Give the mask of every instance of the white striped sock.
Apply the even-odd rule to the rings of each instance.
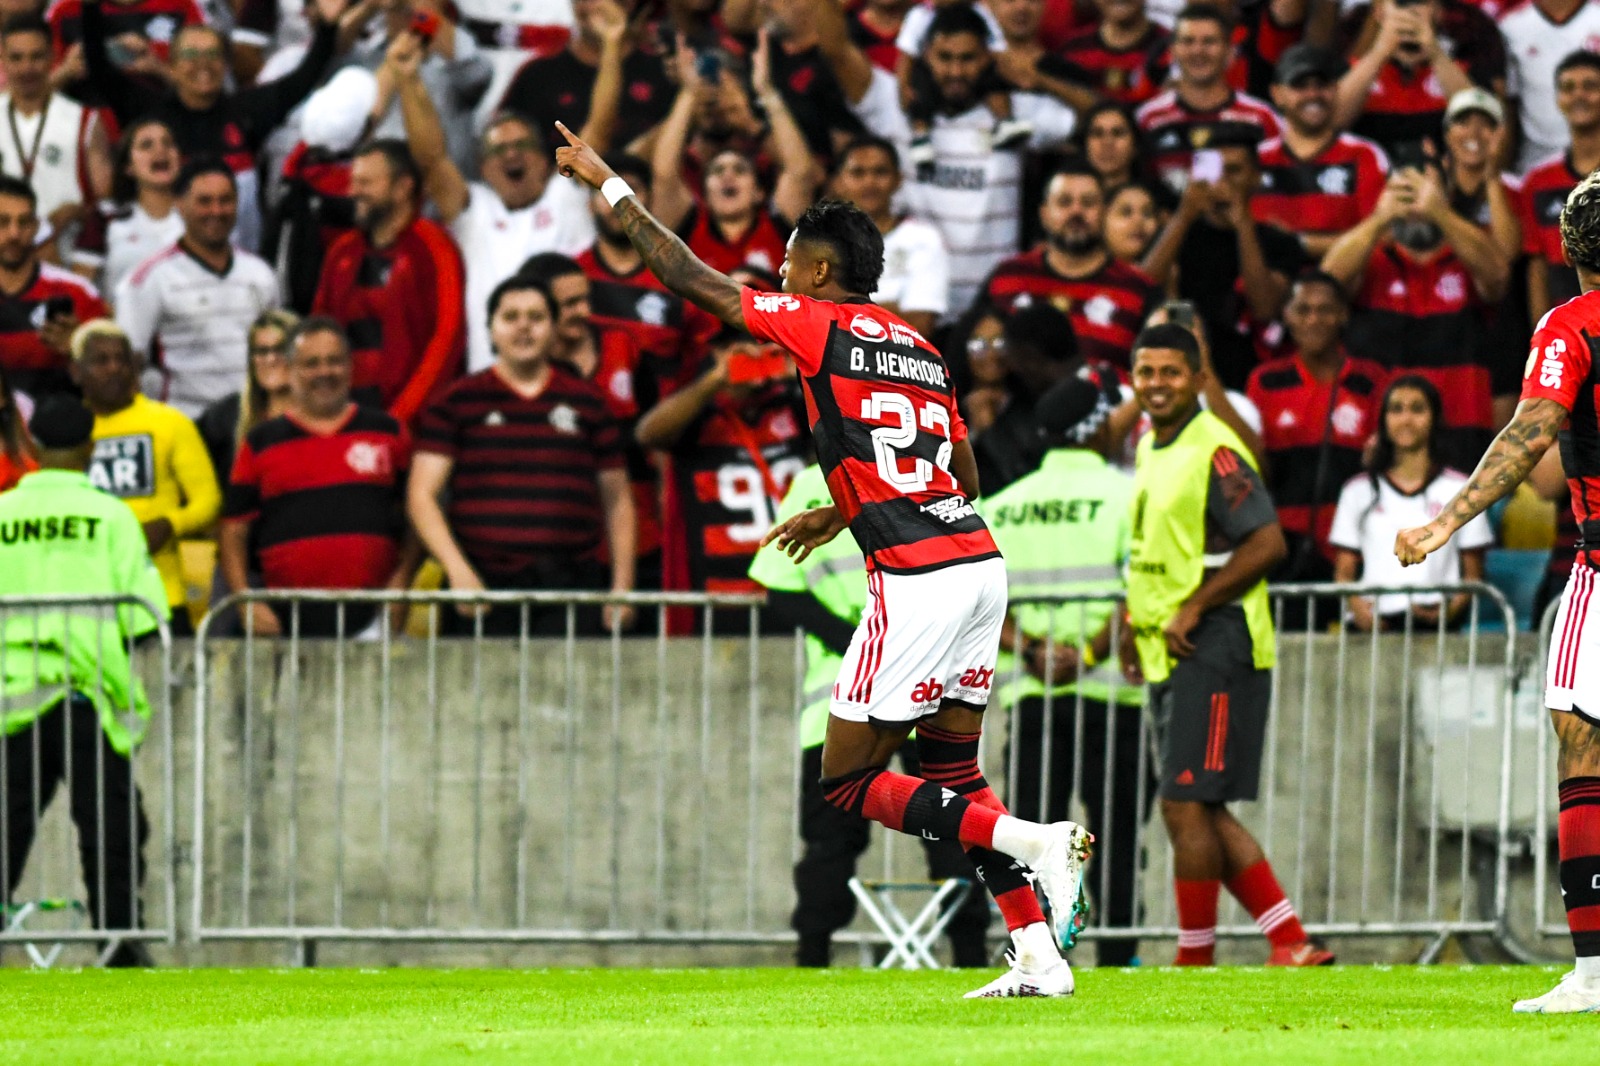
[[[1256,918],[1256,923],[1261,931],[1265,934],[1270,934],[1275,928],[1294,917],[1294,910],[1289,900],[1285,898]]]

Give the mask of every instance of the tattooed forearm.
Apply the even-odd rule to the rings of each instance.
[[[1461,528],[1467,522],[1510,493],[1521,483],[1554,441],[1568,411],[1559,404],[1549,399],[1523,400],[1518,406],[1512,420],[1497,436],[1474,472],[1470,480],[1447,506],[1439,519],[1449,523],[1452,530]]]
[[[689,300],[728,324],[741,330],[745,329],[739,285],[697,258],[682,240],[641,205],[636,197],[630,196],[619,201],[614,209],[622,228],[649,268],[668,289]]]

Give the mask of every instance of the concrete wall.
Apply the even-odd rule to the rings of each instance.
[[[345,926],[366,929],[601,931],[613,937],[643,930],[691,940],[707,932],[727,938],[787,931],[795,840],[794,643],[718,638],[708,649],[697,640],[528,644],[402,641],[387,646],[304,641],[294,656],[285,645],[214,642],[209,669],[203,911],[209,929]],[[1465,638],[1419,640],[1408,657],[1398,638],[1338,640],[1285,638],[1262,802],[1244,809],[1307,920],[1426,920],[1479,912],[1477,862],[1494,850],[1481,843],[1463,860],[1458,827],[1465,811],[1494,820],[1500,758],[1498,702],[1491,689],[1505,638],[1479,639],[1480,691],[1417,680],[1474,654]],[[321,961],[674,965],[784,962],[785,946],[626,944],[321,946]],[[180,917],[187,930],[193,853],[195,681],[191,648],[180,648],[173,706]],[[74,861],[62,803],[56,803],[20,898],[63,892]],[[283,945],[187,945],[162,956],[194,963],[278,962],[288,958]],[[1171,927],[1169,865],[1156,819],[1144,895],[1151,925]],[[918,848],[878,832],[862,871],[917,877]],[[1355,944],[1346,956],[1400,959],[1417,952],[1423,938]],[[154,816],[161,797],[158,737],[141,756],[141,780]],[[1004,719],[992,714],[984,761],[1003,788]],[[1406,738],[1419,732],[1438,733],[1438,833],[1429,833],[1434,756]],[[1519,766],[1544,727],[1535,707],[1519,723]],[[158,917],[164,884],[158,828],[148,898]],[[1541,795],[1530,769],[1518,773],[1519,810],[1532,810]],[[1223,948],[1223,958],[1259,961],[1259,941]],[[1151,944],[1145,957],[1165,962],[1171,946]],[[1532,906],[1521,891],[1518,915]]]

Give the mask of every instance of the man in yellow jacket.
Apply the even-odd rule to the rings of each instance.
[[[208,454],[196,426],[177,409],[146,397],[140,391],[141,362],[124,331],[113,320],[101,318],[84,323],[73,333],[71,375],[83,392],[84,403],[95,415],[93,438],[95,445],[89,476],[93,485],[126,501],[142,525],[151,555],[164,582],[174,635],[192,634],[178,552],[178,540],[201,533],[215,522],[221,510],[221,491]]]

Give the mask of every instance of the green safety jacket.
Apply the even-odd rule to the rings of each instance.
[[[749,577],[769,590],[810,593],[825,609],[853,625],[858,624],[865,609],[867,596],[864,557],[847,529],[830,542],[816,549],[799,565],[772,544],[757,551],[749,570]],[[799,731],[799,745],[805,749],[824,743],[832,693],[843,659],[814,636],[806,635],[806,666]],[[778,510],[777,521],[781,522],[804,510],[832,503],[826,480],[820,466],[813,464],[795,476]]]
[[[112,748],[126,756],[143,738],[152,712],[147,698],[133,671],[128,652],[129,640],[158,628],[167,616],[167,598],[162,578],[150,558],[141,525],[126,503],[94,487],[84,473],[43,469],[25,476],[15,488],[0,495],[0,596],[42,599],[74,595],[129,595],[143,598],[158,615],[130,603],[115,608],[86,606],[25,608],[0,611],[0,678],[0,729],[7,735],[22,731],[75,690],[93,702]]]
[[[1058,647],[1087,643],[1102,628],[1122,593],[1121,569],[1129,550],[1132,479],[1090,450],[1061,447],[1047,452],[1038,470],[976,503],[1006,561],[1009,598],[1013,600],[1104,592],[1107,598],[1057,607],[1018,605],[1010,613],[1026,637],[1043,638],[1051,632]],[[1083,682],[1060,685],[1053,690],[1057,696],[1080,694],[1085,698],[1136,705],[1142,702],[1142,689],[1121,679],[1114,653],[1105,662],[1085,672]],[[1002,647],[996,675],[1007,680],[997,695],[1002,705],[1045,693],[1044,683],[1021,669],[1009,647]]]
[[[1219,447],[1230,447],[1255,469],[1256,461],[1235,433],[1216,416],[1202,409],[1167,446],[1155,447],[1155,433],[1148,433],[1138,445],[1132,508],[1132,537],[1128,582],[1128,607],[1145,679],[1152,684],[1165,681],[1174,666],[1162,631],[1186,599],[1201,585],[1206,569],[1224,566],[1227,556],[1212,558],[1205,554],[1205,522],[1213,456]],[[1256,669],[1270,669],[1275,663],[1275,640],[1265,578],[1240,597],[1253,645],[1253,658]]]

